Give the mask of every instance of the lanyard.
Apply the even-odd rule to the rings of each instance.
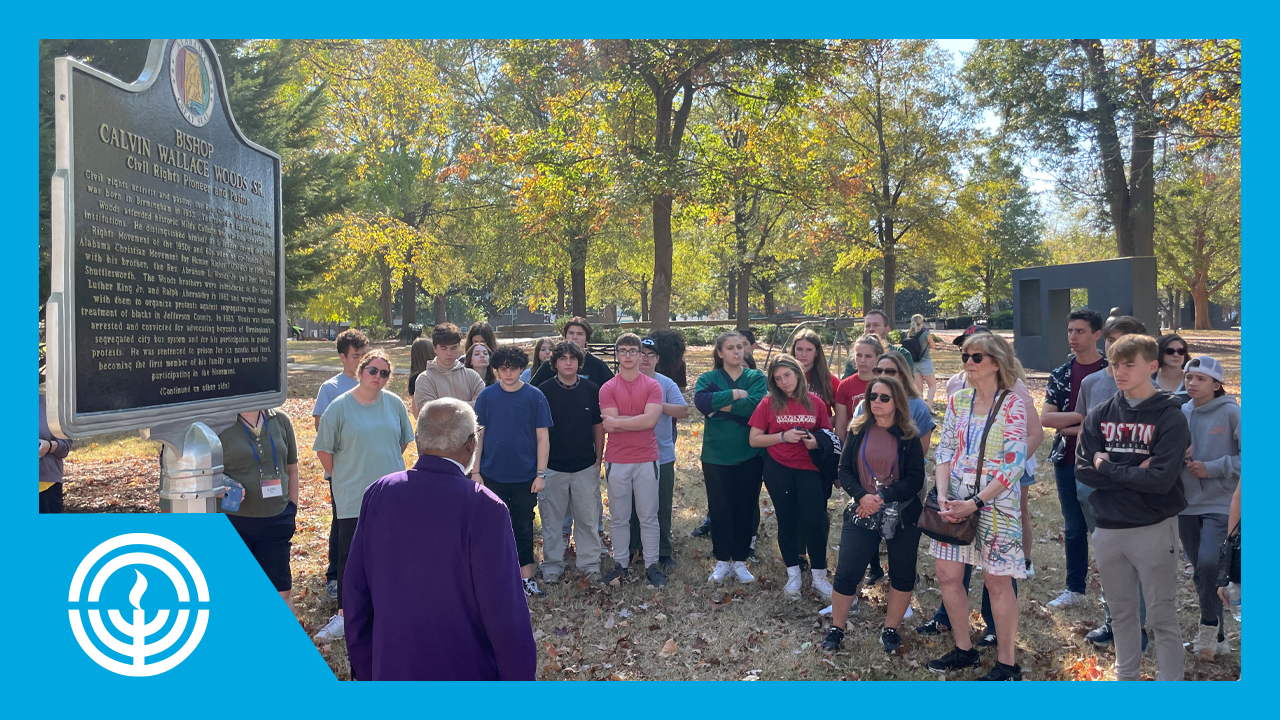
[[[880,487],[880,479],[877,478],[874,472],[871,468],[866,458],[866,447],[869,442],[870,436],[870,431],[869,429],[862,441],[861,452],[861,457],[862,461],[878,490]],[[893,464],[888,474],[883,477],[892,479],[897,466],[897,455],[895,452]]]
[[[966,455],[970,457],[975,457],[973,449],[973,420],[974,416],[973,409],[974,405],[971,403],[969,416],[966,422],[966,435],[965,439]],[[993,398],[993,403],[987,418],[988,425],[998,408],[996,402],[1000,397],[998,392],[996,398]],[[977,395],[975,390],[972,403],[976,404]],[[981,437],[978,441],[981,442]]]
[[[276,478],[280,475],[274,442],[270,434],[268,420],[265,413],[260,413],[263,420],[263,433],[267,435],[272,448],[273,462]],[[263,471],[258,453],[257,446],[253,440],[246,422],[240,418],[243,427],[259,468],[260,478],[264,477]]]

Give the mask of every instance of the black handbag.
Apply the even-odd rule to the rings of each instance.
[[[936,483],[924,500],[922,512],[916,524],[925,535],[940,542],[952,545],[965,546],[972,544],[976,537],[979,520],[979,512],[975,512],[959,523],[953,523],[939,516],[941,510],[938,500]],[[973,499],[982,490],[982,479],[985,474],[985,449],[989,432],[999,412],[991,412],[982,435],[974,490],[968,499]],[[1010,391],[1004,390],[996,398],[994,407],[1000,408]]]
[[[1241,526],[1238,522],[1233,531],[1221,544],[1218,566],[1217,586],[1224,587],[1233,582],[1239,584],[1241,580]]]

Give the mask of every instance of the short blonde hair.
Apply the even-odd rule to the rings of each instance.
[[[972,334],[963,344],[962,352],[971,354],[975,352],[983,352],[996,361],[998,366],[997,379],[997,384],[1000,390],[1012,389],[1019,379],[1018,374],[1019,365],[1013,350],[1007,341],[1001,336],[989,332]]]

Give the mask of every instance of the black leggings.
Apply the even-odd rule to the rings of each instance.
[[[706,486],[714,556],[719,561],[746,561],[750,548],[751,539],[757,528],[753,520],[753,510],[758,511],[758,501],[762,470],[762,460],[760,455],[738,464],[730,466],[702,463],[704,479]]]
[[[850,511],[845,516],[841,536],[837,569],[833,583],[833,590],[842,595],[853,595],[869,564],[878,558],[882,537],[880,531],[872,531],[856,526],[853,522],[853,515]],[[888,552],[888,572],[892,589],[902,592],[909,592],[914,589],[920,536],[921,532],[916,524],[920,511],[920,503],[914,502],[900,516],[900,524],[893,538],[886,541]]]
[[[827,569],[826,549],[829,527],[823,484],[817,470],[801,470],[784,466],[766,453],[764,463],[764,482],[773,503],[778,524],[778,538],[779,548],[786,567],[793,567],[799,565],[800,543],[797,537],[797,525],[805,540],[811,568],[818,570]]]
[[[337,550],[336,563],[336,578],[338,582],[338,608],[343,609],[343,579],[351,545],[358,523],[358,518],[349,518],[345,519],[336,519]]]
[[[507,505],[509,511],[520,564],[522,567],[536,563],[533,547],[533,535],[534,516],[537,503],[537,494],[531,492],[533,481],[510,483],[502,483],[483,476],[485,486]]]

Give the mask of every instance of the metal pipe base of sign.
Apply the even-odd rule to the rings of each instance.
[[[190,424],[175,423],[141,431],[144,437],[158,441],[162,444],[160,489],[160,512],[179,513],[212,513],[217,511],[217,498],[222,496],[227,490],[223,470],[223,449],[218,435],[204,421]]]

